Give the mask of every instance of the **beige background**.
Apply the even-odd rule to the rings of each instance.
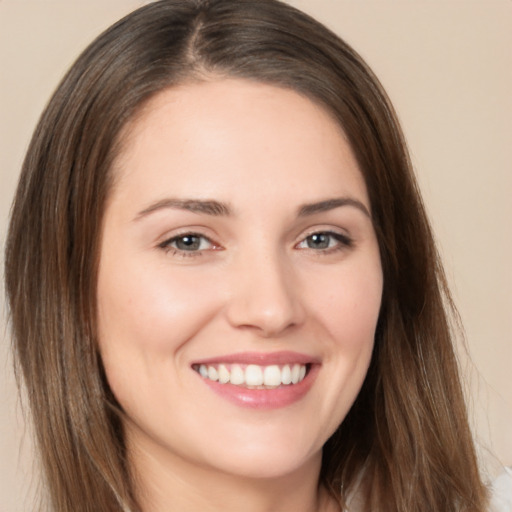
[[[395,104],[404,127],[420,181],[445,260],[447,270],[465,326],[473,365],[462,355],[467,376],[476,433],[485,470],[492,475],[500,463],[512,465],[512,195],[512,0],[295,0],[289,2],[308,11],[339,33],[363,55],[379,76]],[[133,0],[0,0],[0,243],[4,244],[8,212],[23,154],[39,114],[60,77],[81,49],[101,30],[143,2]],[[31,442],[23,423],[10,364],[4,302],[1,298],[0,348],[0,512],[23,512],[32,510],[29,489],[33,488]]]

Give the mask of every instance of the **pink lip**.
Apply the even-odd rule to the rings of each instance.
[[[290,351],[280,351],[278,352],[263,353],[259,352],[245,352],[237,353],[196,361],[192,364],[197,365],[201,364],[210,365],[225,363],[232,364],[255,364],[265,366],[271,365],[296,364],[317,364],[321,361],[319,359],[308,355]]]
[[[225,363],[246,365],[251,364],[268,365],[275,364],[279,365],[286,364],[308,364],[308,372],[303,380],[297,384],[285,385],[272,389],[251,389],[230,384],[224,384],[204,378],[197,374],[198,378],[213,391],[223,398],[238,406],[259,409],[275,409],[285,407],[298,401],[304,397],[311,388],[321,367],[318,360],[306,355],[293,352],[256,353],[250,352],[245,352],[202,360],[197,362],[193,366],[201,364],[210,365]]]

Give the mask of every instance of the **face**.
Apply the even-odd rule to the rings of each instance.
[[[127,443],[167,465],[194,467],[250,477],[277,477],[320,462],[322,445],[343,420],[363,383],[371,356],[382,291],[382,273],[368,197],[363,178],[341,128],[322,108],[293,91],[241,80],[220,80],[181,86],[159,93],[125,133],[125,149],[115,165],[116,181],[107,205],[103,227],[98,286],[99,343],[108,381],[126,416]]]

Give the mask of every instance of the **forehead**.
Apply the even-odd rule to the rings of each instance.
[[[275,191],[279,188],[317,187],[317,194],[332,195],[328,189],[339,188],[336,192],[344,193],[346,187],[358,193],[367,202],[363,179],[342,128],[325,109],[304,96],[292,90],[246,80],[232,79],[221,79],[212,81],[191,83],[164,90],[150,100],[125,130],[123,150],[116,162],[115,169],[119,190],[129,186],[140,195],[150,189],[195,196],[202,195],[221,195],[227,190],[236,190],[239,197],[243,197],[244,190],[251,198],[251,187],[266,185],[268,196],[274,193],[276,200],[280,200]]]

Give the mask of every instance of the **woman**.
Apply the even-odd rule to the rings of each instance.
[[[17,358],[27,386],[52,508],[59,511],[168,510],[350,510],[363,511],[486,510],[486,491],[480,480],[459,381],[449,326],[450,297],[395,114],[376,78],[353,50],[317,22],[276,1],[165,1],[149,4],[119,22],[93,42],[69,71],[43,114],[28,151],[14,206],[6,253],[6,278]]]

